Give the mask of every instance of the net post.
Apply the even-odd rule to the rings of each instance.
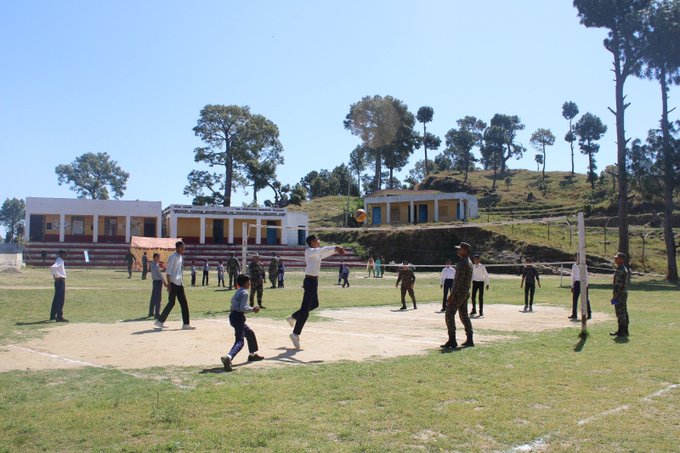
[[[564,274],[563,270],[564,266],[563,264],[560,264],[560,286],[558,287],[562,288],[563,286],[563,274]]]
[[[584,212],[578,212],[578,231],[579,241],[578,266],[579,268],[580,284],[581,324],[582,328],[581,335],[583,336],[587,335],[587,308],[588,278],[586,268],[586,254],[585,231]]]
[[[242,225],[242,251],[241,249],[242,257],[242,263],[241,270],[242,268],[242,273],[246,273],[247,263],[247,254],[248,234],[249,230],[248,225],[245,221]]]

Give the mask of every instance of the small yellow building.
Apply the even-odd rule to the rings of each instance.
[[[476,197],[462,192],[454,193],[445,193],[437,191],[427,190],[418,191],[414,190],[387,189],[376,192],[364,198],[364,208],[369,215],[368,225],[392,225],[425,223],[448,222],[478,217],[478,205]]]

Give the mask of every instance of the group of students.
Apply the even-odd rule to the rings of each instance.
[[[455,317],[457,313],[465,329],[467,338],[462,347],[474,347],[472,323],[469,316],[476,314],[475,295],[479,294],[479,315],[483,316],[483,291],[489,289],[489,274],[477,255],[469,258],[471,246],[463,241],[456,248],[460,259],[456,269],[448,260],[441,276],[441,286],[444,291],[443,304],[449,341],[442,345],[443,350],[457,348]],[[245,315],[252,312],[256,313],[263,309],[261,298],[261,282],[264,277],[264,270],[259,261],[259,256],[255,256],[249,266],[249,275],[241,274],[235,276],[234,281],[237,291],[232,297],[229,321],[234,330],[235,341],[227,354],[220,359],[226,371],[232,371],[232,361],[247,342],[249,352],[248,361],[264,360],[258,353],[258,343],[254,332],[246,323]],[[181,240],[175,244],[175,252],[170,255],[166,264],[165,280],[160,267],[160,254],[154,253],[149,266],[153,282],[149,313],[155,317],[154,328],[161,329],[177,301],[181,306],[182,330],[196,329],[190,323],[189,309],[183,283],[183,257],[185,246]],[[305,251],[305,276],[303,282],[303,296],[300,309],[286,319],[294,331],[289,336],[296,350],[300,348],[300,337],[310,312],[319,307],[318,282],[322,259],[335,254],[345,255],[345,249],[339,246],[321,246],[317,235],[309,235],[306,240],[308,247]],[[614,292],[611,302],[615,307],[619,328],[610,335],[618,337],[628,336],[627,290],[628,272],[624,264],[626,257],[622,252],[615,256]],[[66,274],[64,259],[68,253],[61,249],[51,271],[54,281],[55,291],[49,319],[59,322],[68,322],[63,316]],[[522,286],[525,290],[525,311],[531,311],[536,284],[540,285],[539,275],[531,260],[528,260],[522,271]],[[416,277],[408,262],[404,262],[397,278],[397,286],[402,283],[402,309],[406,309],[405,294],[409,292],[415,310],[417,307],[413,287]],[[587,280],[581,283],[578,265],[574,264],[572,271],[573,310],[570,318],[575,319],[578,298],[581,291],[587,291]],[[163,286],[168,290],[168,302],[161,312],[160,307]],[[259,278],[260,284],[258,306],[254,305],[253,295],[257,292],[254,284]],[[471,313],[466,312],[471,287],[473,296],[473,309]],[[591,311],[588,299],[587,312],[590,319]]]
[[[368,277],[382,278],[384,274],[384,266],[385,260],[383,256],[379,256],[374,260],[373,256],[369,256],[367,263],[367,269]]]

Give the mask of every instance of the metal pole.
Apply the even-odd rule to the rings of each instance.
[[[582,335],[587,335],[587,296],[588,290],[586,264],[586,252],[585,229],[584,216],[583,212],[579,212],[578,217],[579,254],[578,259],[581,290],[580,294]]]
[[[242,225],[242,265],[241,270],[242,268],[242,273],[245,273],[247,265],[247,250],[249,225],[245,221]]]

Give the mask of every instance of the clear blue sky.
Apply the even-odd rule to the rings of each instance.
[[[567,126],[561,115],[562,102],[573,99],[582,111],[598,114],[609,127],[597,159],[600,169],[615,161],[614,116],[606,110],[614,102],[610,54],[601,46],[605,31],[581,27],[571,0],[465,0],[222,1],[59,1],[12,0],[4,2],[0,16],[0,151],[4,165],[0,185],[0,198],[35,196],[75,197],[67,186],[58,186],[54,168],[86,152],[106,152],[131,174],[124,199],[162,200],[164,204],[191,202],[182,194],[188,172],[195,168],[193,149],[201,144],[192,131],[201,108],[207,104],[247,104],[279,125],[286,163],[277,172],[283,183],[294,183],[311,170],[330,169],[346,160],[359,140],[344,129],[342,123],[350,105],[366,95],[391,95],[403,100],[414,114],[421,105],[433,106],[436,115],[428,129],[442,137],[463,115],[474,115],[488,121],[495,112],[519,115],[527,128],[518,138],[530,150],[522,160],[509,162],[511,168],[536,168],[528,136],[539,127],[550,128],[559,139],[547,156],[547,170],[569,169],[568,145],[562,140]],[[625,85],[630,103],[626,128],[630,137],[645,137],[648,129],[657,126],[661,100],[657,83],[632,79]],[[577,156],[577,171],[586,172],[586,156]],[[251,198],[239,192],[235,197],[236,205]],[[676,105],[677,88],[672,88],[671,107]],[[420,150],[402,175],[423,155]],[[263,191],[260,202],[271,196]]]

